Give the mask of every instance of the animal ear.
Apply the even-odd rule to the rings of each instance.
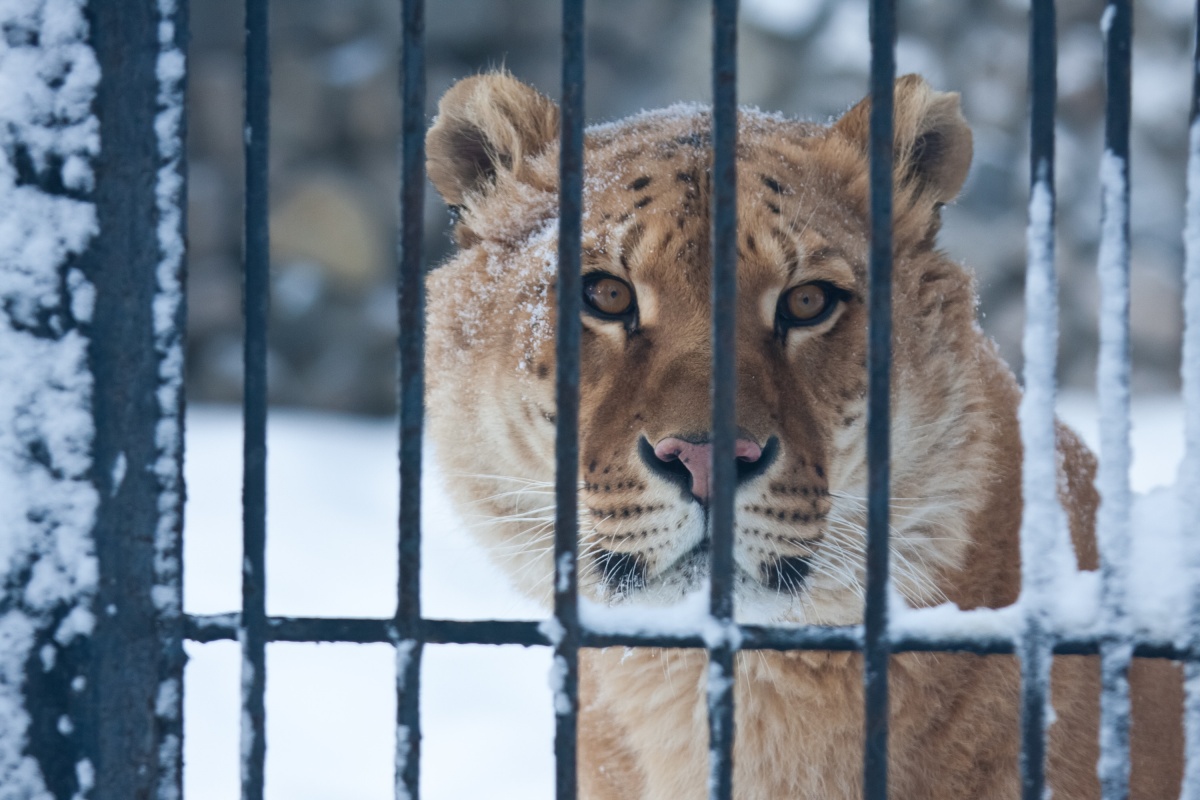
[[[914,200],[934,204],[949,202],[958,194],[967,176],[973,152],[972,133],[961,112],[959,94],[935,91],[918,75],[910,74],[897,79],[894,91],[894,179],[897,192],[910,190]],[[833,130],[855,144],[864,155],[869,154],[869,121],[871,104],[869,96],[857,104],[835,123]]]
[[[465,78],[450,88],[440,100],[436,119],[426,138],[427,174],[448,205],[461,206],[468,195],[488,192],[499,172],[507,172],[520,179],[526,162],[558,137],[559,111],[553,101],[506,73],[498,72]]]

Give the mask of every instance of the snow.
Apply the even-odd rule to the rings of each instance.
[[[710,627],[717,624],[709,614],[709,590],[707,581],[687,594],[677,603],[668,607],[645,605],[602,605],[582,596],[579,601],[580,617],[583,626],[594,632],[608,634],[624,632],[633,632],[656,635],[692,636],[701,635]]]
[[[554,710],[557,716],[566,716],[572,712],[572,704],[567,692],[566,684],[569,673],[569,667],[566,658],[561,655],[555,655],[549,673],[548,685],[552,693]]]
[[[1117,10],[1115,5],[1109,4],[1105,9],[1101,19],[1100,26],[1101,32],[1106,36],[1109,34],[1113,20]]]
[[[395,521],[398,513],[395,423],[275,410],[270,418],[268,492],[277,500],[268,519],[268,609],[271,614],[387,617],[394,612],[396,577]],[[426,645],[422,670],[422,796],[433,800],[484,797],[506,800],[552,797],[554,698],[546,680],[554,665],[550,647]],[[389,645],[309,645],[282,643],[267,648],[267,798],[303,800],[392,798],[395,734],[395,648]],[[1182,630],[1178,592],[1187,586],[1178,553],[1185,540],[1172,534],[1179,501],[1170,487],[1180,460],[1183,410],[1175,398],[1133,398],[1133,488],[1147,494],[1134,505],[1134,617],[1138,628],[1172,638]],[[240,414],[234,409],[189,409],[186,608],[195,614],[227,611],[239,605],[240,503]],[[516,593],[468,535],[465,524],[451,511],[437,467],[429,462],[425,476],[422,609],[429,617],[468,619],[539,619],[545,610]],[[239,654],[233,641],[190,645],[185,690],[185,796],[192,800],[225,800],[238,795]],[[701,590],[667,616],[634,607],[603,607],[581,600],[580,617],[591,629],[697,633],[707,618],[707,589]],[[964,612],[945,607],[893,616],[894,633],[1011,634],[1021,629],[1020,609]],[[1095,398],[1068,393],[1058,399],[1058,413],[1095,448],[1099,430]],[[1093,573],[1090,588],[1076,607],[1053,612],[1052,620],[1098,608],[1098,581]],[[553,640],[556,629],[552,619],[542,623],[542,631]],[[469,754],[471,769],[462,768],[463,753]]]
[[[99,128],[91,109],[100,71],[89,45],[82,0],[0,0],[0,191],[0,344],[0,541],[0,580],[9,583],[18,572],[31,571],[24,595],[14,598],[0,617],[0,789],[5,798],[49,798],[35,762],[23,753],[29,719],[21,695],[25,666],[36,644],[35,631],[48,626],[52,612],[68,611],[54,638],[60,646],[89,631],[94,621],[88,609],[98,583],[91,532],[98,499],[88,476],[91,465],[91,378],[86,361],[87,340],[77,326],[89,320],[95,292],[80,272],[64,270],[67,260],[84,250],[97,229],[95,207],[86,200],[41,189],[20,172],[30,167],[44,182],[52,182],[54,168],[70,191],[86,191],[92,184],[90,161],[99,150]],[[91,785],[91,765],[81,763],[77,770],[83,794]],[[37,654],[43,666],[56,660],[43,646]]]
[[[1043,176],[1031,189],[1027,237],[1028,259],[1025,293],[1026,323],[1023,344],[1025,360],[1024,393],[1018,410],[1024,456],[1022,475],[1022,489],[1025,505],[1020,534],[1023,588],[1020,601],[1031,621],[1048,615],[1054,585],[1065,582],[1074,569],[1074,558],[1070,546],[1065,516],[1058,499],[1058,459],[1055,447],[1055,374],[1058,339],[1057,283],[1054,271],[1054,200],[1051,187]],[[1049,172],[1043,164],[1041,175]]]
[[[1102,557],[1104,577],[1103,588],[1106,622],[1112,629],[1122,624],[1120,611],[1126,595],[1126,567],[1130,557],[1130,539],[1129,534],[1131,495],[1128,473],[1131,456],[1128,412],[1130,400],[1129,280],[1128,193],[1125,161],[1107,150],[1100,165],[1103,196],[1101,237],[1098,269],[1101,289],[1100,338],[1097,383],[1100,405],[1101,439],[1096,483],[1102,498],[1097,517],[1097,535]],[[1115,9],[1109,5],[1106,16]]]
[[[396,606],[397,426],[391,421],[369,421],[290,412],[272,412],[268,436],[268,493],[277,499],[268,518],[268,610],[269,614],[391,617]],[[389,645],[306,645],[273,643],[267,651],[267,797],[292,800],[393,798],[396,649]],[[426,645],[422,670],[422,798],[457,800],[464,797],[533,798],[553,796],[553,701],[546,682],[553,661],[549,648]],[[241,443],[240,415],[233,409],[189,408],[187,438],[189,498],[185,539],[185,607],[192,613],[226,612],[240,605],[240,475]],[[510,588],[449,508],[438,474],[431,466],[425,479],[422,607],[427,617],[537,619],[545,612]],[[204,645],[189,644],[185,694],[185,797],[193,800],[238,797],[239,654],[234,641]],[[470,753],[470,770],[462,767],[462,753]]]
[[[1129,775],[1129,685],[1126,674],[1132,655],[1130,616],[1126,605],[1130,556],[1131,492],[1129,473],[1131,457],[1129,408],[1130,402],[1130,325],[1128,167],[1124,159],[1107,149],[1101,160],[1102,214],[1098,269],[1101,290],[1100,307],[1100,345],[1097,380],[1100,408],[1101,441],[1096,485],[1102,496],[1096,523],[1102,575],[1101,616],[1105,630],[1118,638],[1101,646],[1102,679],[1100,756],[1097,771],[1106,794],[1127,794]],[[1105,11],[1102,28],[1107,36],[1116,7],[1110,4]]]
[[[1186,449],[1179,477],[1179,484],[1182,503],[1181,527],[1194,532],[1200,522],[1200,118],[1195,118],[1190,128],[1185,233],[1185,294],[1184,301],[1185,323],[1182,372],[1182,392],[1186,416],[1184,429]],[[1200,665],[1187,664],[1186,735],[1188,753],[1200,753]],[[1193,756],[1187,760],[1184,797],[1193,800],[1200,798],[1200,758]],[[1187,564],[1193,574],[1200,574],[1200,537],[1192,535],[1181,561]],[[1200,587],[1193,587],[1191,601],[1182,607],[1190,609],[1192,619],[1200,619]]]

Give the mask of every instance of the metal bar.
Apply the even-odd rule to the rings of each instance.
[[[554,617],[557,623],[552,682],[554,687],[556,790],[557,800],[574,800],[577,790],[578,651],[581,641],[578,603],[577,500],[579,460],[578,438],[582,283],[581,276],[581,253],[584,159],[584,79],[585,75],[584,0],[564,0],[562,7],[562,77],[558,262],[557,287],[555,497],[555,562]]]
[[[1102,614],[1108,633],[1101,645],[1100,758],[1098,767],[1103,800],[1125,800],[1129,793],[1130,755],[1129,747],[1130,711],[1128,672],[1132,651],[1132,630],[1127,607],[1129,562],[1131,557],[1130,528],[1131,491],[1129,477],[1131,459],[1130,428],[1130,333],[1129,158],[1132,9],[1130,0],[1109,0],[1101,24],[1105,39],[1106,103],[1105,150],[1101,164],[1102,214],[1098,270],[1101,289],[1100,340],[1097,380],[1100,408],[1100,459],[1096,482],[1101,494],[1096,527],[1101,559],[1102,585]]]
[[[1024,389],[1020,412],[1022,442],[1024,449],[1022,485],[1024,504],[1021,531],[1022,600],[1027,621],[1018,648],[1021,661],[1021,759],[1022,796],[1026,800],[1041,800],[1044,793],[1045,736],[1052,641],[1048,632],[1046,599],[1054,576],[1061,512],[1058,507],[1054,417],[1054,387],[1057,338],[1057,288],[1054,267],[1054,109],[1056,94],[1055,12],[1053,0],[1033,0],[1031,11],[1030,58],[1031,144],[1027,279],[1025,290],[1026,311]]]
[[[1185,292],[1184,301],[1185,325],[1183,338],[1182,383],[1186,446],[1185,455],[1178,475],[1178,488],[1182,506],[1181,531],[1200,530],[1200,0],[1197,0],[1194,15],[1193,38],[1193,78],[1190,117],[1184,244],[1185,248]],[[1189,648],[1192,656],[1185,664],[1185,767],[1182,800],[1200,800],[1200,580],[1192,585],[1189,613]],[[1200,575],[1200,537],[1190,536],[1188,551],[1185,555],[1192,576]]]
[[[1,481],[9,489],[0,502],[15,520],[24,502],[28,524],[0,533],[9,547],[35,546],[0,567],[0,603],[13,631],[28,622],[32,648],[23,674],[6,676],[6,701],[23,692],[28,720],[5,718],[5,729],[17,731],[15,758],[31,757],[29,783],[7,771],[0,784],[18,795],[66,797],[149,797],[178,786],[180,705],[173,701],[159,712],[160,689],[166,680],[181,680],[183,661],[179,574],[168,560],[178,553],[182,401],[178,372],[165,365],[174,326],[182,323],[181,284],[167,297],[159,280],[179,277],[180,262],[165,263],[159,225],[175,233],[163,210],[181,215],[183,175],[173,170],[174,191],[159,193],[164,143],[179,147],[178,129],[155,130],[162,88],[156,69],[162,43],[156,3],[89,3],[30,13],[0,12],[6,32],[16,22],[10,53],[54,47],[60,72],[31,74],[29,91],[53,98],[55,112],[41,120],[21,120],[22,104],[0,111],[0,125],[10,125],[6,156],[16,161],[18,191],[39,198],[22,213],[21,202],[5,197],[5,225],[39,235],[63,235],[54,221],[31,218],[29,214],[85,220],[94,208],[93,232],[46,260],[10,247],[0,264],[9,292],[21,292],[21,276],[57,277],[23,298],[0,291],[0,336],[12,350],[36,340],[38,359],[57,365],[43,374],[0,376],[0,391],[16,401],[16,416],[0,422],[24,448],[4,453],[45,484]],[[61,592],[25,592],[36,559],[59,548],[74,554],[55,569]],[[95,629],[69,634],[63,621],[81,613],[95,619]],[[72,181],[61,167],[77,158],[87,165],[87,179]],[[100,136],[101,146],[57,138],[72,130]],[[4,646],[14,657],[24,644],[10,636]],[[45,147],[46,163],[21,160]],[[80,68],[103,73],[102,81],[80,76]],[[37,315],[19,310],[33,297]],[[29,740],[20,754],[26,722]]]
[[[735,658],[733,577],[736,415],[735,410],[736,387],[737,191],[737,0],[713,0],[713,108],[712,112],[713,146],[711,215],[712,299],[712,492],[709,511],[711,559],[710,614],[720,635],[708,643],[709,794],[713,800],[727,800],[733,793],[734,704]]]
[[[425,107],[424,0],[402,0],[402,40],[401,71],[402,97],[400,219],[398,294],[399,313],[398,384],[400,422],[399,469],[400,475],[398,565],[398,597],[395,617],[397,724],[395,763],[395,795],[397,799],[419,797],[421,727],[420,722],[420,679],[424,640],[422,634],[420,594],[421,556],[421,480],[424,409],[424,314],[425,310],[423,244],[425,169]]]
[[[262,800],[264,784],[265,740],[265,663],[266,625],[265,592],[267,370],[269,293],[268,166],[269,130],[269,56],[267,0],[245,0],[245,122],[244,297],[245,319],[244,366],[243,544],[242,609],[239,637],[242,646],[241,789],[243,800]]]
[[[159,681],[156,700],[158,766],[157,797],[178,798],[182,796],[183,761],[184,629],[183,600],[184,423],[184,357],[186,329],[186,267],[185,256],[187,193],[186,128],[187,48],[190,10],[188,0],[158,0],[156,26],[159,49],[155,73],[158,84],[154,125],[159,158],[155,186],[157,212],[155,223],[159,248],[154,323],[160,382],[156,395],[161,416],[156,430],[159,521],[155,531],[155,571],[153,597],[158,613],[159,645]]]
[[[892,323],[893,98],[895,75],[895,48],[896,28],[894,0],[872,0],[870,10],[871,76],[870,153],[870,225],[867,451],[868,473],[868,510],[863,664],[864,669],[865,728],[864,757],[864,798],[880,800],[887,798],[888,674],[890,648],[887,617],[890,492],[890,383]]]
[[[420,638],[427,644],[453,644],[551,646],[555,640],[546,630],[543,622],[523,620],[481,620],[475,621],[423,619]],[[268,619],[268,641],[327,643],[394,643],[394,618],[306,618],[272,617]],[[777,650],[860,651],[863,639],[861,626],[832,627],[812,626],[788,628],[740,624],[735,635],[741,650]],[[975,637],[905,636],[891,638],[891,652],[954,652],[981,655],[1012,655],[1019,650],[1011,637],[988,635]],[[592,648],[617,646],[692,649],[704,648],[707,644],[701,634],[583,631],[579,645]],[[201,643],[237,639],[237,614],[187,616],[184,638]],[[1163,642],[1136,642],[1133,652],[1134,657],[1184,660],[1190,657],[1190,646]],[[1054,655],[1097,655],[1100,651],[1102,636],[1058,637],[1053,644]]]

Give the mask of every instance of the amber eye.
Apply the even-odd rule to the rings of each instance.
[[[631,286],[622,280],[606,274],[597,274],[584,278],[584,299],[593,310],[606,317],[621,317],[629,315],[635,308],[634,292]]]
[[[822,282],[811,282],[794,287],[783,294],[778,305],[778,315],[781,323],[786,327],[814,325],[824,321],[832,312],[838,301],[836,289],[829,284]]]

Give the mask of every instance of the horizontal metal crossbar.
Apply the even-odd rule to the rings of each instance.
[[[395,643],[400,638],[392,618],[267,617],[266,637],[269,642],[370,644],[375,643]],[[426,644],[450,644],[554,646],[554,641],[544,630],[543,622],[530,620],[462,620],[422,619],[417,634]],[[751,625],[736,625],[738,650],[760,650],[857,651],[862,649],[863,626],[810,626],[793,628]],[[905,636],[890,638],[890,653],[917,652],[953,652],[983,655],[1012,655],[1018,650],[1011,638],[981,635],[940,637]],[[703,635],[678,633],[602,632],[581,630],[581,646],[592,648],[610,647],[707,648]],[[237,639],[238,617],[236,613],[187,616],[184,636],[189,640],[202,643]],[[1173,643],[1141,642],[1134,647],[1134,657],[1200,662],[1200,653]],[[1054,655],[1098,655],[1105,635],[1057,637],[1053,645]]]

